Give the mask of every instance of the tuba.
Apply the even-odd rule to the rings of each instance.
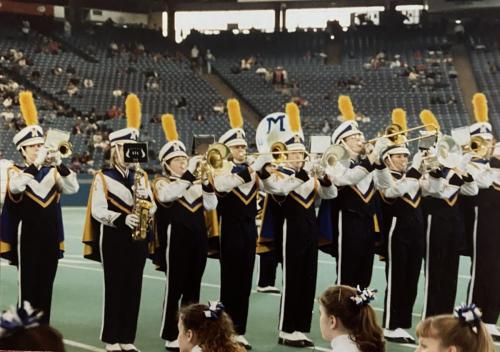
[[[142,197],[138,195],[136,190],[140,184],[141,180],[146,175],[144,170],[137,164],[135,169],[134,182],[133,205],[133,214],[137,215],[139,219],[139,225],[133,230],[132,235],[132,239],[135,241],[141,241],[146,240],[149,226],[150,214],[150,210],[153,206],[151,201]]]

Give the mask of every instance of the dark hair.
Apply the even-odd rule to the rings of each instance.
[[[188,306],[181,308],[179,315],[182,324],[186,330],[192,330],[198,344],[204,352],[243,352],[246,350],[233,340],[234,332],[233,324],[229,316],[222,310],[215,315],[207,317],[205,312],[209,311],[209,306],[202,304],[193,304]]]
[[[477,333],[473,331],[470,325],[466,322],[458,318],[451,315],[438,315],[440,316],[430,317],[420,322],[417,326],[416,333],[418,337],[428,337],[438,339],[443,347],[455,346],[459,352],[467,352],[471,351],[478,352],[495,352],[492,339],[486,329],[484,323],[479,322],[477,326]]]
[[[47,325],[41,325],[39,326],[20,330],[11,335],[1,338],[0,339],[0,350],[13,350],[36,351],[44,351],[65,352],[62,335],[57,330]]]
[[[343,325],[349,332],[352,339],[357,345],[362,352],[380,352],[385,351],[385,343],[382,330],[376,321],[376,316],[374,311],[370,305],[366,304],[358,304],[353,300],[357,295],[356,289],[348,286],[341,285],[330,287],[323,292],[319,299],[320,303],[328,315],[332,315],[341,321]]]

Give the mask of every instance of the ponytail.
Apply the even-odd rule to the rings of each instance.
[[[385,344],[382,330],[376,321],[376,316],[374,311],[369,304],[374,298],[374,291],[366,289],[362,290],[358,287],[357,290],[351,287],[342,285],[331,287],[324,291],[320,298],[320,302],[328,315],[332,315],[341,321],[343,325],[349,332],[351,338],[362,352],[381,352],[385,351]]]
[[[471,351],[478,352],[495,352],[495,350],[492,339],[486,329],[485,325],[481,320],[481,311],[473,304],[471,305],[463,305],[455,309],[455,316],[449,315],[442,315],[428,318],[419,323],[416,330],[417,337],[434,338],[440,341],[441,345],[445,347],[455,346],[459,352],[467,352]]]

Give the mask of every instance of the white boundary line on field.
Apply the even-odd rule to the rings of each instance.
[[[84,350],[94,352],[105,352],[105,349],[99,348],[98,347],[82,343],[77,341],[65,339],[63,339],[64,344],[70,346],[76,347],[81,349]]]

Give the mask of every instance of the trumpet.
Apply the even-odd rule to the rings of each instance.
[[[450,136],[445,135],[440,137],[440,138],[436,144],[435,151],[434,153],[430,154],[430,151],[427,151],[429,154],[423,157],[423,161],[421,169],[421,173],[427,173],[431,171],[439,168],[443,166],[444,167],[456,170],[461,162],[462,156],[462,150],[454,138]]]

